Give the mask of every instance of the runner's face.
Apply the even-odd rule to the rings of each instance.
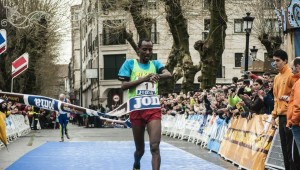
[[[146,63],[151,59],[152,55],[153,44],[149,41],[150,42],[146,41],[143,41],[140,48],[138,49],[139,51],[140,62],[142,63]]]

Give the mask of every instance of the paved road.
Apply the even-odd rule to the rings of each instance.
[[[28,152],[37,147],[43,144],[48,141],[59,141],[59,130],[47,129],[46,130],[32,131],[27,135],[19,138],[13,142],[8,145],[8,151],[4,148],[0,149],[0,169],[4,169],[13,163],[18,159]],[[69,125],[70,132],[71,138],[69,141],[133,141],[132,136],[131,129],[113,128],[86,128],[80,127],[73,125]],[[208,153],[208,150],[200,148],[199,146],[188,142],[177,139],[171,138],[163,135],[161,140],[186,151],[196,156],[220,166],[230,170],[236,170],[237,168],[230,163],[223,160],[220,156],[215,153]],[[146,140],[148,140],[147,135],[146,136]]]

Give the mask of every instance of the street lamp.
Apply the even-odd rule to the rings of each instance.
[[[250,49],[251,53],[251,54],[253,61],[255,61],[257,57],[257,53],[258,49],[254,48],[256,47],[254,45],[252,49]]]
[[[251,17],[249,12],[246,13],[247,16],[245,17],[243,17],[243,23],[244,21],[243,28],[245,29],[246,35],[246,44],[245,59],[245,75],[248,70],[248,66],[249,50],[249,37],[251,32],[253,20],[254,20],[254,17]]]

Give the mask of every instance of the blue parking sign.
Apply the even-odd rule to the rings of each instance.
[[[1,29],[0,32],[0,55],[5,52],[7,48],[7,44],[6,31],[5,29]]]

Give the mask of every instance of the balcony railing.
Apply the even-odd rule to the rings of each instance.
[[[159,32],[151,32],[151,40],[153,44],[159,44]],[[139,41],[139,37],[138,36],[137,43]]]
[[[123,34],[100,34],[100,45],[122,45],[127,43],[125,37],[124,39]],[[153,43],[154,44],[159,44],[159,32],[152,32],[151,35],[151,40]]]
[[[126,44],[126,41],[123,35],[124,34],[100,34],[100,45],[121,45]]]

